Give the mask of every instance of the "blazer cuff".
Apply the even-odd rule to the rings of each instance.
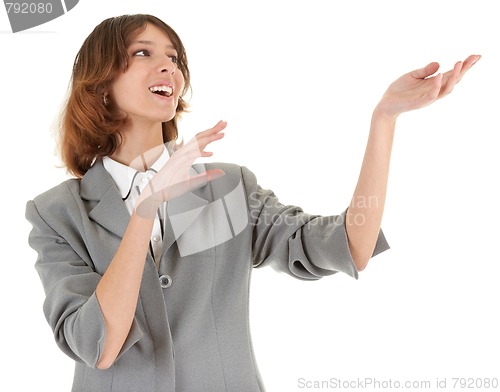
[[[95,292],[94,292],[85,304],[71,318],[67,318],[64,324],[64,328],[67,344],[75,355],[88,366],[95,369],[101,357],[104,346],[106,333],[105,322],[103,314]],[[143,333],[134,317],[130,331],[115,361],[141,338]]]
[[[325,276],[331,275],[337,272],[342,272],[358,280],[359,275],[349,248],[347,234],[345,223],[346,219],[346,211],[337,216],[323,217],[318,217],[307,224],[295,233],[289,240],[289,261],[288,268],[296,277],[308,280],[315,280]],[[380,230],[372,257],[390,248],[382,230]]]

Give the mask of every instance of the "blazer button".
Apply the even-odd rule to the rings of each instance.
[[[163,275],[161,275],[159,279],[160,281],[161,287],[164,289],[170,287],[172,283],[172,280],[170,276],[165,274]]]

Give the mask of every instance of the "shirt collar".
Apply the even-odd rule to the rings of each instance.
[[[128,194],[135,176],[138,172],[134,169],[128,166],[114,160],[108,156],[102,158],[102,160],[104,167],[112,177],[117,186],[122,198],[126,198]],[[160,156],[151,166],[147,171],[157,172],[166,164],[170,157],[168,150],[165,145],[163,151]]]

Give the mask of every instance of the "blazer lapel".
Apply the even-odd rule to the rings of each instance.
[[[102,160],[98,159],[81,180],[81,198],[91,203],[92,207],[88,214],[89,218],[122,239],[129,222],[130,216],[117,188],[113,180],[102,164]],[[165,234],[163,247],[164,252],[169,249],[184,232],[190,228],[212,199],[211,191],[209,186],[205,185],[168,202],[166,207]],[[193,176],[205,172],[203,164],[190,168],[190,175]]]
[[[122,238],[129,222],[130,216],[115,184],[111,177],[104,167],[101,160],[97,160],[84,176],[81,181],[81,199],[96,203],[93,208],[89,211],[89,217],[97,223],[111,232]]]
[[[209,203],[211,199],[209,188],[206,185],[167,202],[166,207],[165,234],[163,248],[165,253],[175,242],[196,220],[199,215]],[[200,172],[191,167],[190,174],[192,176],[199,174]]]

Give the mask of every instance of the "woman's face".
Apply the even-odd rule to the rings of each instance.
[[[142,126],[147,127],[153,124],[169,121],[174,117],[178,103],[179,96],[184,87],[184,78],[181,71],[177,67],[177,53],[168,36],[156,26],[148,24],[145,30],[134,38],[128,47],[129,61],[127,70],[117,76],[110,86],[109,94],[111,99],[119,110],[126,113],[133,126]]]

